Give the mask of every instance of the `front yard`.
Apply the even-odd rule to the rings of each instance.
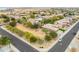
[[[18,19],[14,18],[15,17],[10,17],[6,15],[2,15],[3,20],[2,18],[0,21],[0,22],[9,23],[3,27],[7,28],[6,29],[10,31],[16,35],[17,35],[22,38],[23,38],[24,41],[29,43],[30,45],[35,47],[39,49],[49,49],[50,47],[51,46],[55,43],[64,32],[68,29],[70,29],[68,28],[73,25],[70,23],[75,23],[75,20],[66,18],[65,17],[60,15],[56,15],[52,17],[46,18],[41,17],[41,19],[40,21],[38,17],[36,18],[34,17],[33,19],[32,17],[30,18],[29,19],[23,16]]]
[[[49,33],[51,34],[49,35],[50,34],[46,34],[46,33],[41,30],[43,29],[33,29],[27,28],[20,24],[18,24],[14,27],[13,27],[9,25],[6,26],[7,29],[16,34],[23,38],[26,42],[27,41],[33,46],[39,49],[48,49],[52,44],[53,43],[57,40],[57,36],[56,36],[52,34],[55,32]],[[49,36],[51,35],[53,35],[53,36]]]
[[[35,36],[40,37],[40,39],[44,39],[45,34],[40,28],[36,29],[32,29],[28,27],[25,27],[21,24],[17,24],[16,27],[17,28],[22,31],[25,32],[29,32],[33,34]]]
[[[69,29],[69,26],[65,25],[67,28],[66,29],[57,27],[59,28],[58,31],[49,30],[41,27],[35,27],[32,28],[28,26],[24,26],[24,24],[20,23],[16,23],[18,22],[14,21],[12,22],[8,25],[5,26],[5,28],[9,30],[15,34],[23,38],[24,41],[30,43],[30,45],[37,48],[37,49],[41,49],[42,50],[47,49],[45,50],[46,52],[48,48],[49,49],[53,44],[54,46],[54,44],[64,32],[68,29]],[[31,26],[34,26],[34,25],[31,24]],[[36,26],[38,25],[35,24],[35,26]],[[27,25],[27,24],[25,21],[26,25]],[[52,24],[51,23],[51,25],[52,25]],[[53,25],[54,25],[54,24],[53,23]],[[63,27],[63,24],[62,25]],[[70,24],[70,26],[71,26],[71,25]],[[55,27],[56,27],[56,26],[55,25]],[[52,27],[52,29],[53,29],[53,28]]]

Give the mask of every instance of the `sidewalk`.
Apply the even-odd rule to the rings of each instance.
[[[63,32],[63,35],[59,37],[58,40],[57,40],[52,44],[51,45],[49,48],[45,49],[40,49],[34,46],[25,40],[21,37],[20,37],[17,35],[11,32],[5,28],[3,27],[1,27],[2,29],[8,32],[14,36],[18,38],[27,44],[31,46],[39,51],[49,51],[59,40],[59,39],[60,39],[68,33],[79,21],[78,21],[70,27],[64,34]]]
[[[49,49],[50,50],[59,40],[60,39],[61,39],[73,28],[79,21],[78,21],[75,23],[66,31],[59,37],[57,41],[53,44],[52,45]]]
[[[1,26],[1,28],[9,33],[22,41],[34,48],[38,50],[39,52],[39,49],[31,44],[25,40],[23,40],[25,39],[19,36],[14,33],[13,33],[5,28]]]
[[[73,39],[69,46],[68,47],[65,52],[79,52],[79,30],[76,35]],[[75,49],[74,50],[74,51],[71,50]]]
[[[14,45],[10,44],[11,45],[7,45],[0,48],[0,52],[19,52],[19,51]]]

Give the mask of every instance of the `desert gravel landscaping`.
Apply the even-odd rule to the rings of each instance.
[[[44,39],[45,34],[40,28],[36,29],[32,29],[28,27],[25,27],[21,24],[17,24],[16,27],[17,28],[22,31],[25,32],[30,32],[34,34],[36,36],[42,38],[40,39]]]
[[[65,9],[59,8],[45,8],[47,9],[41,8],[43,9],[39,8],[14,8],[12,9],[8,9],[3,11],[0,11],[0,26],[5,29],[5,31],[8,31],[8,35],[10,36],[9,33],[11,33],[15,37],[17,42],[22,42],[18,44],[20,44],[24,45],[19,47],[19,45],[17,46],[17,43],[13,40],[16,45],[21,51],[24,51],[21,49],[19,48],[23,48],[22,47],[26,48],[26,44],[29,47],[30,46],[35,48],[39,50],[37,51],[47,51],[51,48],[57,43],[59,43],[57,42],[63,39],[61,38],[68,30],[69,29],[77,22],[79,18],[75,16],[78,16],[78,14],[75,14],[79,12],[78,9],[70,8],[63,8]],[[75,47],[72,47],[72,50],[76,50]],[[24,50],[25,52],[26,50],[24,48]],[[5,11],[5,13],[3,12]],[[2,31],[4,30],[0,29],[2,30]],[[73,43],[72,45],[74,45]],[[6,36],[6,33],[5,34]]]

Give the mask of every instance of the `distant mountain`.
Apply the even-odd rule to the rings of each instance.
[[[0,10],[6,10],[8,8],[0,8]]]

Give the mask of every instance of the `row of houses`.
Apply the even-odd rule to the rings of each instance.
[[[42,27],[50,30],[57,31],[61,28],[66,28],[70,26],[73,20],[71,19],[63,19],[58,21],[54,24],[46,24],[43,26]]]

